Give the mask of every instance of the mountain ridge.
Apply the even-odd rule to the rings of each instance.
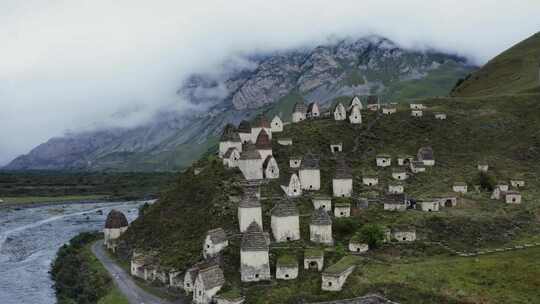
[[[280,113],[286,117],[291,111],[282,102],[291,96],[300,96],[307,101],[317,101],[323,105],[329,104],[336,98],[355,95],[378,94],[389,100],[399,100],[410,97],[422,97],[447,94],[458,78],[463,77],[473,69],[464,58],[433,51],[424,52],[405,50],[388,40],[380,37],[372,37],[353,40],[340,40],[336,43],[301,49],[270,53],[247,58],[244,64],[234,65],[221,75],[194,74],[183,83],[177,93],[193,104],[200,105],[205,109],[182,114],[174,113],[161,113],[148,124],[129,129],[111,129],[56,138],[39,145],[27,154],[19,156],[3,168],[10,170],[36,169],[141,171],[170,171],[184,168],[215,145],[222,127],[227,123],[238,123],[261,112],[276,112],[274,108],[280,107]]]

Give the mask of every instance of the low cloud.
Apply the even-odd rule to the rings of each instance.
[[[473,1],[427,0],[395,1],[351,0],[330,2],[317,0],[303,1],[261,1],[257,0],[217,1],[134,1],[2,0],[0,11],[0,165],[51,137],[61,135],[67,130],[89,130],[105,126],[132,126],[145,122],[162,109],[175,109],[181,111],[188,106],[176,92],[182,82],[192,73],[212,73],[222,75],[231,69],[254,68],[247,57],[257,53],[313,46],[337,37],[359,37],[374,34],[386,37],[407,48],[425,49],[432,48],[463,55],[478,65],[540,29],[540,18],[531,12],[540,12],[540,3],[536,0],[509,1],[481,0]],[[220,85],[196,94],[218,97],[224,94],[224,86]]]

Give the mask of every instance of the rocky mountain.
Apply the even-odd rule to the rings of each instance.
[[[203,106],[188,113],[161,113],[148,124],[130,129],[118,129],[76,134],[52,139],[38,146],[27,154],[18,157],[4,168],[12,170],[37,169],[130,170],[175,170],[186,166],[214,146],[223,125],[230,122],[237,123],[261,112],[280,114],[287,120],[294,102],[302,99],[327,105],[339,98],[347,98],[354,95],[379,94],[384,101],[402,101],[408,98],[447,95],[458,79],[470,73],[475,67],[468,64],[464,58],[435,51],[419,51],[403,49],[386,39],[375,36],[356,40],[343,40],[311,48],[306,48],[274,53],[258,54],[245,59],[250,64],[230,65],[214,74],[196,74],[188,78],[177,93],[194,104]]]

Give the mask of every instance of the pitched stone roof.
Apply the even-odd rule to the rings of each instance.
[[[391,193],[385,195],[383,201],[387,204],[406,204],[407,198],[407,194],[403,193],[399,194]]]
[[[234,147],[230,147],[232,148],[229,148],[223,156],[225,158],[230,158],[234,150],[238,150]]]
[[[257,149],[272,149],[272,145],[268,134],[264,129],[258,134],[255,145]]]
[[[128,226],[128,222],[127,219],[123,213],[114,209],[109,212],[109,213],[106,219],[105,226],[106,229],[114,229],[126,227]]]
[[[393,167],[392,170],[393,173],[406,173],[406,169],[401,167]]]
[[[240,201],[239,206],[241,208],[260,208],[261,206],[259,198],[257,197],[255,192],[246,192],[242,197]]]
[[[222,286],[225,282],[225,280],[223,272],[219,266],[220,265],[213,265],[206,268],[203,268],[199,270],[198,276],[202,281],[204,285],[205,290],[207,290],[211,289],[215,287]]]
[[[286,202],[280,202],[273,207],[271,211],[271,215],[274,216],[279,217],[298,216],[299,212],[295,204],[294,203]]]
[[[304,258],[319,258],[324,257],[324,251],[320,249],[306,249],[304,253]]]
[[[332,221],[330,217],[324,208],[320,208],[316,210],[315,210],[312,215],[311,222],[312,225],[332,225]]]
[[[273,158],[274,160],[274,157],[272,155],[268,155],[264,161],[263,164],[263,168],[265,171]]]
[[[319,158],[312,154],[306,154],[303,159],[301,163],[301,169],[318,169],[320,168],[319,163]]]
[[[266,237],[263,232],[260,226],[256,222],[252,222],[247,229],[243,235],[241,245],[241,250],[246,251],[268,251],[269,248]]]
[[[251,125],[248,121],[244,120],[242,121],[241,121],[238,127],[238,132],[245,133],[251,133]]]
[[[352,256],[348,255],[350,256],[345,256],[342,258],[340,260],[323,271],[323,275],[337,276],[342,274],[348,270],[352,267],[355,267],[357,263],[358,265],[359,259],[359,258],[355,256]]]
[[[420,160],[432,160],[434,159],[433,150],[431,147],[423,147],[418,150],[417,158]]]
[[[352,170],[347,164],[344,159],[338,159],[336,164],[336,168],[335,179],[352,179]]]
[[[231,124],[227,124],[224,128],[220,140],[221,142],[227,141],[240,142],[240,138],[236,130],[235,126]]]
[[[343,109],[344,111],[345,109],[345,108],[341,102],[339,102],[334,106],[333,111],[334,113],[340,105]]]
[[[223,228],[217,228],[208,231],[207,234],[210,238],[213,243],[222,243],[226,241],[227,241],[227,237],[225,231],[224,232]]]
[[[412,160],[411,165],[413,165],[413,167],[420,168],[425,167],[424,163],[421,161],[413,161]]]
[[[316,102],[313,102],[309,104],[308,107],[307,111],[308,113],[312,113],[313,111],[313,109],[316,105],[318,109],[318,106]]]
[[[243,151],[241,154],[240,159],[243,160],[257,159],[261,159],[261,157],[259,153],[256,149],[255,145],[251,144],[246,144],[243,149]]]
[[[405,225],[397,225],[392,227],[391,230],[392,233],[399,232],[416,232],[416,228],[413,226],[407,225],[403,224]]]
[[[270,123],[266,117],[264,115],[260,114],[255,119],[252,125],[252,128],[271,128]]]
[[[291,171],[290,175],[284,174],[280,174],[279,180],[280,184],[281,185],[289,187],[291,181],[292,180],[294,175],[296,175],[296,177],[299,181],[299,177],[298,172],[293,170],[294,171]]]
[[[306,113],[307,109],[306,106],[303,101],[298,101],[300,102],[295,103],[293,110],[293,112],[295,112]]]
[[[282,255],[277,258],[276,267],[298,267],[298,261],[296,257],[297,256],[289,255]]]
[[[356,96],[355,96],[351,98],[348,104],[349,108],[350,107],[353,105],[353,101],[358,98],[359,102],[360,100],[360,105],[361,103],[360,99]]]

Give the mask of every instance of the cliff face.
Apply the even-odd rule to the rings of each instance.
[[[5,168],[14,170],[25,169],[156,170],[174,170],[188,165],[213,145],[223,125],[227,123],[238,123],[241,119],[249,118],[262,108],[266,111],[279,107],[286,121],[291,110],[286,102],[293,97],[326,104],[338,97],[369,94],[381,94],[385,100],[399,101],[403,98],[446,95],[458,79],[469,73],[473,68],[462,58],[437,52],[420,52],[401,49],[387,39],[375,37],[356,40],[344,40],[331,44],[318,46],[314,48],[259,55],[249,58],[249,64],[241,67],[234,67],[225,74],[215,75],[193,75],[181,86],[177,93],[194,104],[203,104],[205,109],[188,115],[171,113],[161,114],[150,123],[131,129],[118,129],[78,134],[52,139],[36,147],[29,153],[16,158]]]

